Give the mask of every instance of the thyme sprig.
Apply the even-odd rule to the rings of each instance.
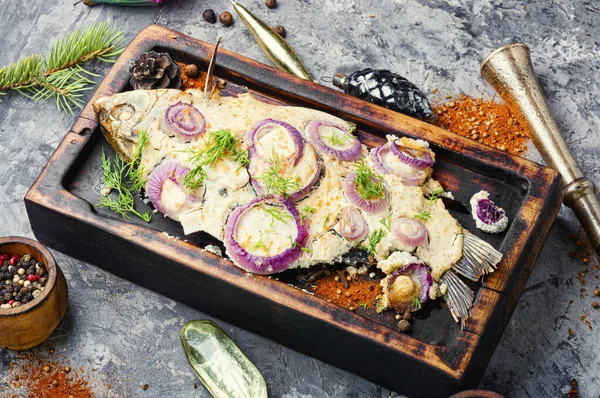
[[[96,83],[89,78],[99,76],[82,68],[81,65],[93,59],[97,59],[106,62],[114,62],[114,58],[123,52],[124,45],[123,33],[109,28],[107,21],[84,29],[79,29],[64,36],[53,43],[47,55],[34,54],[26,57],[13,64],[0,69],[0,97],[4,95],[10,90],[14,90],[35,101],[54,99],[57,107],[62,112],[73,113],[73,107],[81,108],[83,104],[83,92],[92,89]]]
[[[152,215],[151,211],[141,214],[134,207],[134,198],[132,189],[125,183],[124,178],[127,174],[131,164],[127,164],[116,155],[114,164],[108,159],[103,150],[101,163],[102,173],[102,183],[108,188],[117,192],[117,199],[114,199],[108,195],[102,198],[100,202],[97,206],[107,208],[120,215],[124,218],[130,220],[129,214],[132,214],[147,222],[151,220]]]
[[[362,159],[357,165],[355,186],[357,191],[362,198],[369,200],[384,198],[385,194],[383,186],[383,178],[370,169]]]
[[[219,160],[227,156],[238,162],[244,167],[248,165],[248,155],[247,151],[238,148],[238,139],[230,130],[219,130],[210,133],[206,146],[202,149],[198,150],[190,149],[186,151],[191,155],[188,161],[192,168],[183,181],[183,185],[190,190],[196,189],[202,185],[207,176],[205,167],[212,167]]]

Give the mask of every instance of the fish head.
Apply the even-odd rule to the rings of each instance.
[[[97,115],[104,136],[117,152],[122,159],[127,162],[131,161],[137,145],[139,129],[135,129],[144,119],[156,103],[161,90],[134,90],[103,97],[97,100],[94,104],[93,108]]]

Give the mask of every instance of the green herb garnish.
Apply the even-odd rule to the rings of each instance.
[[[268,250],[268,249],[263,240],[265,235],[266,231],[261,231],[259,234],[259,240],[253,244],[252,243],[252,248],[259,249],[259,248],[265,251],[266,253]]]
[[[137,145],[131,163],[129,163],[127,170],[127,174],[129,181],[131,185],[131,189],[135,191],[139,191],[143,189],[145,185],[143,179],[142,181],[142,176],[144,172],[144,168],[141,164],[141,157],[143,149],[147,146],[148,142],[147,130],[145,129],[139,132]]]
[[[425,210],[421,212],[414,215],[414,218],[419,219],[423,221],[427,221],[430,217],[431,219],[431,214],[429,210]]]
[[[260,205],[261,209],[268,213],[271,217],[271,221],[270,226],[272,228],[274,224],[275,220],[277,220],[285,223],[286,222],[293,219],[292,215],[288,212],[286,210],[282,210],[275,207],[267,208],[266,206]]]
[[[300,221],[303,222],[309,215],[314,213],[316,210],[316,208],[313,208],[307,205],[306,205],[301,209],[300,214]]]
[[[385,194],[383,186],[383,178],[370,169],[362,159],[357,165],[355,187],[360,196],[365,199],[370,200],[384,198]]]
[[[117,214],[121,215],[124,219],[130,219],[129,213],[133,214],[143,220],[149,222],[152,216],[151,212],[147,212],[142,214],[135,210],[134,205],[134,198],[132,189],[128,187],[123,178],[127,173],[131,166],[123,161],[116,154],[114,166],[102,151],[102,161],[101,165],[103,174],[101,179],[103,184],[109,189],[117,191],[117,198],[116,200],[108,196],[103,197],[97,206],[108,208]]]
[[[305,247],[301,247],[301,249],[302,251],[307,253],[311,253],[311,250],[309,248]]]
[[[272,165],[268,170],[257,178],[262,181],[265,188],[269,193],[282,195],[286,197],[288,196],[288,191],[296,191],[300,189],[299,183],[296,178],[284,177],[280,173],[282,165],[281,159],[275,152],[270,160],[270,161]]]
[[[440,197],[444,194],[444,190],[443,188],[439,188],[430,193],[428,199],[433,203],[435,203],[439,197]]]
[[[421,309],[421,303],[419,299],[420,298],[415,297],[412,301],[411,303],[411,307],[417,309]]]
[[[368,303],[363,302],[359,302],[358,306],[366,309],[368,305],[366,304]]]
[[[362,247],[372,256],[375,257],[376,253],[376,246],[387,233],[382,229],[377,229],[368,237],[367,241],[367,245]]]
[[[183,181],[183,185],[190,190],[196,189],[202,185],[207,176],[204,167],[212,167],[219,160],[227,156],[238,162],[244,167],[248,165],[248,154],[246,150],[237,149],[238,145],[237,137],[230,130],[218,130],[209,134],[209,137],[205,148],[198,150],[189,149],[185,152],[192,154],[188,160],[192,168]]]
[[[390,233],[391,231],[391,219],[392,215],[390,214],[389,216],[380,220],[380,222]]]
[[[323,223],[323,227],[325,228],[327,223],[329,222],[330,218],[330,213],[328,213]]]

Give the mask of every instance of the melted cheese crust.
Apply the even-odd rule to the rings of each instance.
[[[352,126],[346,121],[322,112],[305,108],[272,105],[257,100],[250,94],[221,98],[217,95],[206,102],[202,101],[202,93],[197,90],[157,90],[158,96],[143,118],[134,118],[137,124],[129,125],[113,120],[103,123],[103,128],[119,140],[130,139],[145,129],[150,143],[142,151],[141,163],[145,171],[144,179],[162,161],[174,159],[190,169],[188,149],[199,150],[206,146],[209,132],[224,129],[234,133],[245,149],[251,144],[246,141],[246,135],[259,121],[269,118],[283,121],[293,126],[305,136],[305,152],[313,153],[313,158],[309,157],[294,167],[285,167],[281,173],[285,176],[297,176],[302,184],[311,178],[318,157],[321,164],[321,176],[308,196],[298,201],[296,206],[309,228],[307,248],[300,259],[295,262],[294,267],[308,267],[315,264],[333,262],[352,248],[367,242],[348,242],[339,234],[339,216],[342,208],[350,204],[344,193],[343,182],[347,175],[355,171],[355,163],[342,161],[318,150],[308,143],[305,127],[311,121],[316,119],[338,124],[348,129]],[[462,257],[462,229],[439,200],[434,203],[426,199],[423,188],[403,185],[400,176],[388,173],[384,178],[384,185],[389,197],[389,209],[375,215],[360,211],[367,223],[370,235],[379,228],[386,233],[375,247],[376,260],[384,260],[392,253],[401,251],[414,256],[429,266],[436,281]],[[173,207],[169,217],[180,220],[186,234],[203,231],[222,241],[225,222],[232,210],[257,196],[249,181],[248,170],[233,160],[224,157],[212,167],[204,169],[207,173],[202,200]],[[280,230],[266,226],[265,212],[248,213],[239,234],[240,241],[247,241],[246,248],[262,255],[277,253],[289,242],[285,225],[278,225]],[[163,126],[164,114],[169,106],[179,102],[192,104],[204,115],[207,125],[205,134],[187,144],[169,136]],[[424,222],[429,238],[427,244],[418,248],[408,247],[400,242],[384,225],[386,218],[411,217],[425,210],[431,212],[431,218]],[[279,154],[284,160],[291,155],[291,138],[279,128],[273,128],[261,134],[259,152],[265,155],[284,145]],[[95,107],[99,114],[116,102],[123,103],[129,92],[99,100]],[[264,233],[262,238],[268,249],[252,248],[252,242],[259,240],[258,231],[263,227],[277,231]],[[402,144],[429,151],[427,142],[402,138]],[[407,166],[391,157],[390,162],[395,172],[404,173]],[[265,171],[266,163],[255,162],[253,176]],[[363,159],[373,167],[367,148],[363,146]],[[428,178],[425,187],[427,191],[440,184]],[[424,180],[430,176],[432,169],[428,168],[422,174]],[[396,267],[383,266],[387,273]],[[392,142],[398,137],[388,136],[388,141]],[[325,130],[321,135],[334,132]],[[167,189],[162,195],[170,195]]]

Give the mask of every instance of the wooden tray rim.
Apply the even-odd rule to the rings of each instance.
[[[64,210],[63,205],[67,203],[80,209],[80,213],[76,214],[80,221],[117,235],[129,232],[129,240],[159,255],[192,267],[217,279],[271,300],[275,291],[278,302],[295,311],[301,311],[310,316],[317,315],[334,326],[346,328],[348,332],[372,339],[402,354],[410,355],[418,353],[425,364],[440,370],[458,382],[462,379],[475,349],[475,343],[463,345],[460,363],[451,367],[438,355],[440,347],[431,345],[373,322],[358,315],[266,277],[249,278],[244,274],[232,271],[229,261],[207,252],[202,254],[208,266],[200,267],[193,262],[198,261],[197,247],[184,241],[170,239],[154,229],[142,227],[144,237],[138,236],[140,226],[102,216],[94,212],[89,203],[66,190],[63,182],[80,151],[91,138],[91,134],[98,134],[98,124],[91,105],[100,97],[116,91],[105,82],[112,80],[121,72],[129,69],[129,60],[140,56],[140,49],[148,50],[155,47],[165,47],[165,43],[147,38],[148,34],[167,37],[172,42],[174,49],[195,57],[203,53],[205,57],[211,53],[212,45],[157,25],[152,25],[140,32],[118,59],[96,91],[26,196],[27,200],[68,216],[74,215]],[[493,156],[483,156],[491,149],[480,144],[428,124],[410,119],[416,127],[407,131],[403,130],[403,134],[424,139],[454,152],[453,147],[463,147],[461,155],[488,166],[502,169],[526,178],[532,187],[538,187],[538,196],[527,195],[524,204],[536,210],[544,207],[544,194],[549,194],[561,179],[556,172],[524,159],[513,157],[499,151],[492,151]],[[273,83],[271,87],[277,88],[277,82],[289,81],[301,88],[308,86],[311,90],[342,98],[338,108],[352,118],[361,119],[356,110],[367,108],[382,118],[378,120],[377,126],[394,124],[408,117],[359,100],[323,86],[290,75],[261,64],[261,69],[268,70]],[[219,55],[249,63],[259,64],[222,48]],[[473,334],[477,340],[480,333],[477,328],[470,328],[468,324],[458,335]],[[493,311],[482,311],[481,323],[485,324]],[[307,92],[291,93],[311,103]],[[501,294],[486,286],[481,289],[489,290],[491,295]],[[530,230],[540,226],[535,219]],[[480,304],[481,295],[477,296],[475,308]],[[155,242],[149,246],[145,240],[150,238]],[[191,55],[190,47],[199,52]],[[52,172],[60,178],[52,178]],[[217,61],[222,68],[223,61]]]

